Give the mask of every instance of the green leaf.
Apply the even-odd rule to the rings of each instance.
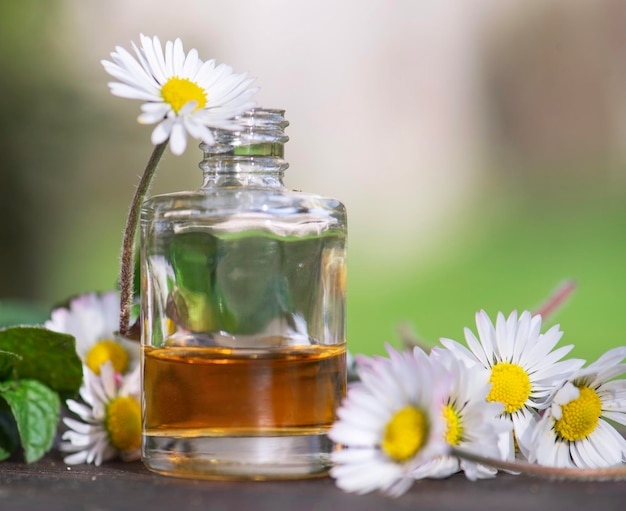
[[[60,407],[61,403],[58,394],[37,380],[23,379],[0,383],[0,395],[9,405],[16,422],[26,462],[31,463],[38,460],[46,454],[52,446],[60,417]]]
[[[82,382],[82,364],[76,352],[75,341],[73,336],[56,332],[40,327],[32,327],[18,326],[0,330],[0,350],[18,355],[21,359],[12,361],[14,377],[20,379],[33,379],[38,380],[60,394],[62,398],[70,397],[76,394]]]

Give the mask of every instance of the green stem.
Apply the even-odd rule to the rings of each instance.
[[[130,316],[134,293],[134,249],[136,233],[140,217],[140,209],[147,194],[157,167],[169,140],[155,146],[138,185],[133,198],[125,226],[122,248],[120,272],[120,312],[119,333],[123,336],[132,337],[130,322]]]

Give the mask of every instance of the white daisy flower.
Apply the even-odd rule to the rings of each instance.
[[[124,460],[139,459],[141,443],[140,372],[138,367],[132,372],[122,377],[113,369],[112,363],[108,362],[101,366],[101,372],[99,376],[87,371],[79,393],[83,401],[66,400],[67,408],[79,417],[82,421],[67,417],[62,420],[68,428],[63,434],[59,449],[64,452],[72,453],[64,458],[64,463],[71,464],[93,463],[96,465],[119,456]]]
[[[329,431],[329,437],[342,447],[331,454],[332,467],[330,473],[336,480],[337,486],[348,492],[365,493],[377,490],[392,496],[400,496],[415,482],[412,473],[415,467],[447,452],[448,448],[444,438],[444,426],[441,410],[442,397],[439,383],[433,378],[434,374],[428,356],[419,348],[401,353],[388,346],[389,358],[375,357],[360,364],[359,372],[360,380],[349,386],[346,398],[338,410],[338,419]]]
[[[504,459],[508,457],[508,451],[502,452],[500,445],[502,439],[510,435],[512,427],[509,421],[503,421],[498,418],[504,408],[504,404],[485,400],[491,387],[480,376],[481,368],[476,364],[468,366],[458,360],[451,351],[440,348],[432,348],[430,356],[434,369],[443,373],[436,377],[446,383],[446,391],[440,412],[444,419],[446,426],[444,437],[451,448],[478,454],[494,459]],[[437,458],[419,467],[413,472],[413,476],[418,479],[429,477],[434,478],[444,478],[462,470],[468,479],[473,481],[479,479],[494,477],[498,471],[493,468],[451,455]]]
[[[514,310],[507,319],[499,312],[495,327],[484,310],[476,314],[476,322],[479,339],[466,327],[465,336],[469,349],[450,339],[441,339],[441,343],[467,364],[478,364],[483,370],[482,379],[491,383],[491,388],[486,400],[493,402],[501,402],[504,406],[503,419],[513,421],[513,434],[509,436],[509,446],[515,441],[522,455],[527,458],[530,448],[530,434],[539,417],[537,412],[548,406],[548,399],[555,386],[561,383],[585,363],[580,359],[560,360],[574,347],[570,345],[554,349],[562,335],[557,324],[544,333],[540,333],[542,318],[525,310],[519,318]],[[510,449],[509,461],[515,450]]]
[[[133,370],[139,363],[139,343],[122,338],[115,333],[118,327],[119,311],[119,295],[117,291],[111,291],[102,294],[90,293],[82,295],[70,300],[68,308],[61,307],[52,311],[50,320],[46,321],[44,325],[49,330],[72,335],[76,340],[76,351],[83,364],[97,374],[100,374],[100,366],[110,360],[116,372],[125,373]]]
[[[215,60],[203,61],[199,59],[197,49],[191,49],[186,55],[181,40],[167,41],[164,50],[157,36],[150,38],[141,34],[141,48],[132,43],[136,57],[120,46],[111,55],[113,62],[102,60],[106,72],[121,81],[109,83],[112,94],[126,98],[144,100],[138,121],[143,124],[158,124],[152,133],[152,141],[155,145],[165,142],[169,137],[172,152],[178,155],[184,152],[187,142],[187,134],[210,145],[215,142],[210,128],[229,129],[238,128],[231,119],[256,105],[249,99],[259,88],[249,88],[254,79],[246,79],[247,73],[234,74],[231,67],[223,64],[216,65]]]
[[[602,468],[617,465],[626,462],[626,440],[613,426],[610,422],[626,425],[626,379],[612,379],[626,372],[626,364],[621,363],[626,357],[626,346],[610,350],[593,363],[573,374],[566,383],[559,388],[554,395],[551,406],[546,410],[534,433],[530,460],[543,465],[561,467]]]

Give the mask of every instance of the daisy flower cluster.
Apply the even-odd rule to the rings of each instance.
[[[476,314],[477,334],[465,328],[465,345],[450,339],[440,339],[441,344],[427,352],[418,346],[402,351],[386,346],[389,356],[355,357],[353,370],[358,374],[349,385],[346,398],[338,410],[338,417],[329,434],[339,447],[333,454],[331,474],[340,488],[350,492],[365,493],[377,490],[391,496],[401,495],[418,479],[447,477],[462,471],[469,480],[494,477],[499,467],[513,473],[532,470],[533,466],[551,467],[539,473],[572,475],[572,470],[586,469],[586,474],[622,466],[626,461],[626,441],[615,425],[626,425],[626,380],[617,378],[626,372],[626,347],[614,348],[586,367],[584,360],[565,358],[574,346],[556,347],[563,334],[557,324],[542,334],[542,316],[525,311],[518,315],[515,310],[507,317],[499,312],[494,324],[484,310]],[[619,467],[621,478],[626,472]]]
[[[49,330],[72,335],[76,341],[76,351],[83,365],[83,382],[79,391],[80,400],[69,399],[65,402],[70,413],[62,419],[67,429],[62,434],[59,450],[69,453],[63,460],[68,464],[94,463],[99,466],[102,462],[119,457],[125,460],[140,459],[141,429],[139,343],[125,339],[116,334],[119,310],[119,292],[112,291],[100,294],[90,293],[73,298],[67,306],[54,309],[49,320],[43,325]]]

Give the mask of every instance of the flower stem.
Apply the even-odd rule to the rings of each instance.
[[[536,310],[534,314],[541,315],[544,320],[550,315],[554,313],[558,308],[562,306],[567,299],[571,296],[576,287],[576,282],[573,280],[569,280],[560,285],[559,287],[549,298],[549,299]]]
[[[134,249],[137,227],[139,222],[141,206],[148,192],[151,182],[168,142],[166,141],[156,145],[148,161],[135,192],[129,211],[124,232],[122,248],[120,271],[120,310],[119,335],[133,338],[130,323],[130,316],[134,293]]]
[[[596,468],[568,467],[545,466],[533,463],[522,461],[506,461],[483,456],[463,449],[452,448],[452,454],[460,458],[501,470],[507,471],[511,473],[523,473],[527,475],[545,477],[551,479],[578,480],[587,481],[616,480],[626,480],[626,466],[622,465]]]

